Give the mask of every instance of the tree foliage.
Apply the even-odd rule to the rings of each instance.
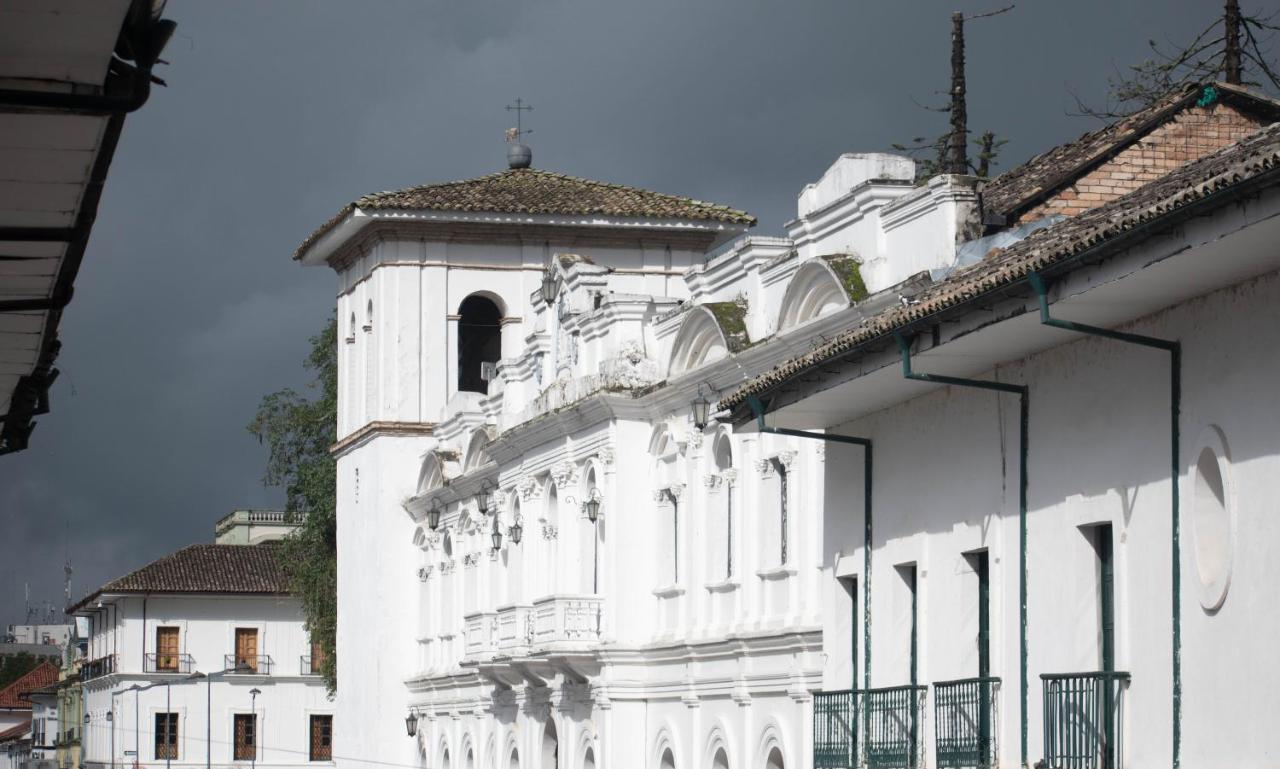
[[[2,689],[29,672],[43,662],[48,661],[58,665],[59,659],[55,656],[36,656],[25,651],[0,656],[0,689]]]
[[[1149,57],[1110,77],[1107,101],[1102,107],[1091,107],[1073,93],[1079,114],[1104,119],[1122,117],[1155,104],[1172,92],[1186,86],[1222,78],[1227,82],[1248,86],[1280,89],[1280,69],[1269,58],[1273,40],[1280,28],[1275,22],[1276,14],[1259,15],[1242,12],[1238,0],[1226,0],[1223,12],[1186,44],[1148,40]]]
[[[322,332],[310,339],[311,349],[304,366],[315,375],[309,387],[315,393],[310,399],[289,388],[264,396],[248,429],[269,447],[264,483],[285,488],[287,510],[307,513],[301,524],[278,549],[282,567],[290,582],[291,591],[301,599],[308,633],[324,652],[318,666],[332,693],[336,690],[335,630],[336,626],[336,462],[328,451],[336,439],[337,377],[337,318],[331,318]]]

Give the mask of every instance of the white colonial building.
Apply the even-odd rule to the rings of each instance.
[[[73,605],[71,614],[89,619],[88,651],[80,679],[84,691],[83,764],[95,768],[138,766],[163,767],[239,766],[296,767],[331,764],[334,705],[319,674],[317,653],[305,631],[300,601],[289,594],[278,563],[277,544],[204,544],[185,547],[105,585]]]
[[[894,382],[851,399],[814,382],[861,380],[867,364],[832,354],[849,335],[897,318],[961,281],[966,302],[999,273],[999,255],[1050,239],[1040,229],[1093,238],[1069,227],[1098,207],[1249,135],[1278,115],[1276,104],[1230,86],[1178,93],[1150,111],[1047,153],[987,185],[970,177],[940,176],[918,185],[912,160],[885,154],[845,155],[802,193],[785,237],[746,236],[751,217],[726,207],[531,169],[528,148],[516,145],[509,170],[474,179],[364,196],[343,209],[298,248],[296,260],[335,269],[339,279],[338,550],[338,753],[352,760],[443,769],[895,767],[1015,765],[1041,756],[1040,719],[1020,690],[1019,660],[1034,674],[1093,672],[1048,685],[1081,690],[1142,676],[1152,708],[1173,689],[1136,658],[1159,634],[1109,635],[1118,597],[1168,636],[1168,592],[1141,593],[1139,576],[1168,571],[1157,552],[1134,558],[1108,538],[1135,509],[1160,506],[1158,491],[1091,481],[1076,493],[1093,500],[1068,518],[1079,532],[1046,529],[1028,546],[1064,571],[1035,588],[1041,619],[1018,654],[1018,624],[1018,401],[942,390],[875,369]],[[1042,345],[1043,328],[1028,321],[1006,334],[1000,302],[991,300],[968,326],[904,326],[904,349],[929,352],[960,336],[947,371],[983,372],[1013,393],[1025,382],[997,356]],[[1081,728],[1081,707],[1115,707],[1118,688],[1096,703],[1060,698],[1051,766],[1115,766],[1120,754],[1168,762],[1172,738],[1157,727],[1122,750],[1103,720]],[[1149,433],[1123,428],[1130,446],[1101,452],[1080,432],[1053,445],[1059,467],[1078,454],[1111,471],[1159,437],[1155,422]],[[872,428],[855,422],[849,440],[757,426],[756,416],[790,402],[791,427],[824,428],[868,418],[897,435],[871,465]],[[1062,405],[1095,403],[1115,426],[1138,409],[1158,409],[1156,390],[1127,389],[1128,406],[1077,383]],[[1105,533],[1099,499],[1114,493],[1125,512]],[[1075,430],[1095,416],[1067,411],[1054,430]],[[1107,294],[1131,310],[1153,307],[1148,286],[1141,302]],[[1083,647],[1105,636],[1106,659],[1093,660]],[[940,681],[936,720],[923,696]],[[872,533],[869,501],[888,507]],[[1108,564],[1095,578],[1086,548]],[[1221,550],[1226,530],[1205,537]],[[1223,268],[1222,281],[1248,271]]]

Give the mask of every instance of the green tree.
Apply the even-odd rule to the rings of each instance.
[[[30,671],[44,661],[49,661],[57,664],[58,660],[52,656],[35,656],[25,651],[16,653],[0,656],[0,689],[4,688]]]
[[[336,462],[328,451],[336,439],[337,375],[337,318],[331,318],[322,332],[310,339],[311,351],[304,365],[315,375],[309,386],[315,393],[310,399],[289,388],[264,396],[248,429],[269,447],[264,483],[285,488],[287,509],[306,513],[301,525],[279,548],[280,563],[290,583],[290,590],[301,599],[307,630],[324,654],[319,667],[331,693],[336,691],[335,629],[336,625]]]

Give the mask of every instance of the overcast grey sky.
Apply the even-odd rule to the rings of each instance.
[[[62,326],[61,377],[27,451],[0,458],[0,624],[22,620],[23,581],[30,581],[34,600],[60,603],[64,534],[74,563],[76,596],[180,546],[211,539],[213,522],[235,507],[279,505],[282,495],[260,483],[264,452],[244,428],[262,394],[303,383],[307,341],[332,311],[335,282],[328,270],[294,266],[291,251],[311,230],[360,193],[491,173],[504,167],[505,106],[519,95],[536,106],[528,122],[536,167],[740,206],[760,217],[759,234],[780,234],[802,185],[817,178],[840,152],[886,150],[893,142],[944,131],[944,118],[912,104],[939,100],[948,72],[949,12],[992,10],[1006,0],[927,2],[688,0],[469,0],[418,2],[170,2],[166,15],[179,23],[161,75],[170,82],[127,122],[76,289]],[[1149,37],[1187,39],[1221,9],[1217,2],[1021,1],[1014,12],[969,26],[969,127],[1007,136],[1002,169],[1097,125],[1068,116],[1068,87],[1099,101],[1112,68],[1141,58]]]

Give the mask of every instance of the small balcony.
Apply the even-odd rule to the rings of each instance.
[[[270,655],[247,655],[241,656],[233,654],[224,655],[224,668],[229,670],[234,669],[237,674],[272,675],[274,663]]]
[[[533,638],[533,607],[528,605],[511,605],[497,608],[497,649],[504,654],[511,655],[527,652]]]
[[[981,677],[938,682],[934,682],[935,742],[935,762],[938,769],[989,769],[998,765],[996,730],[1000,679],[995,677]]]
[[[491,657],[498,650],[498,612],[477,612],[464,616],[464,656],[468,659],[479,659]]]
[[[1044,763],[1047,769],[1120,769],[1122,756],[1123,699],[1130,681],[1128,672],[1100,671],[1083,673],[1042,675],[1044,718]]]
[[[115,655],[107,655],[84,663],[81,668],[81,676],[83,681],[87,681],[116,673],[116,659]]]
[[[859,692],[851,690],[816,692],[813,699],[814,757],[813,763],[814,769],[852,769],[858,765],[858,714]]]
[[[191,674],[195,668],[193,658],[187,654],[169,654],[165,653],[157,654],[145,654],[144,667],[144,672],[151,673]]]
[[[601,636],[602,622],[602,601],[601,596],[555,595],[536,600],[533,605],[533,643],[540,647],[551,645],[588,646],[598,643]]]
[[[310,655],[304,655],[299,657],[300,661],[299,667],[300,675],[307,676],[318,676],[322,674],[322,670],[323,658]]]
[[[861,707],[864,708],[867,728],[864,741],[865,765],[868,769],[917,769],[923,765],[922,747],[924,700],[927,687],[918,685],[900,686],[865,690]]]

